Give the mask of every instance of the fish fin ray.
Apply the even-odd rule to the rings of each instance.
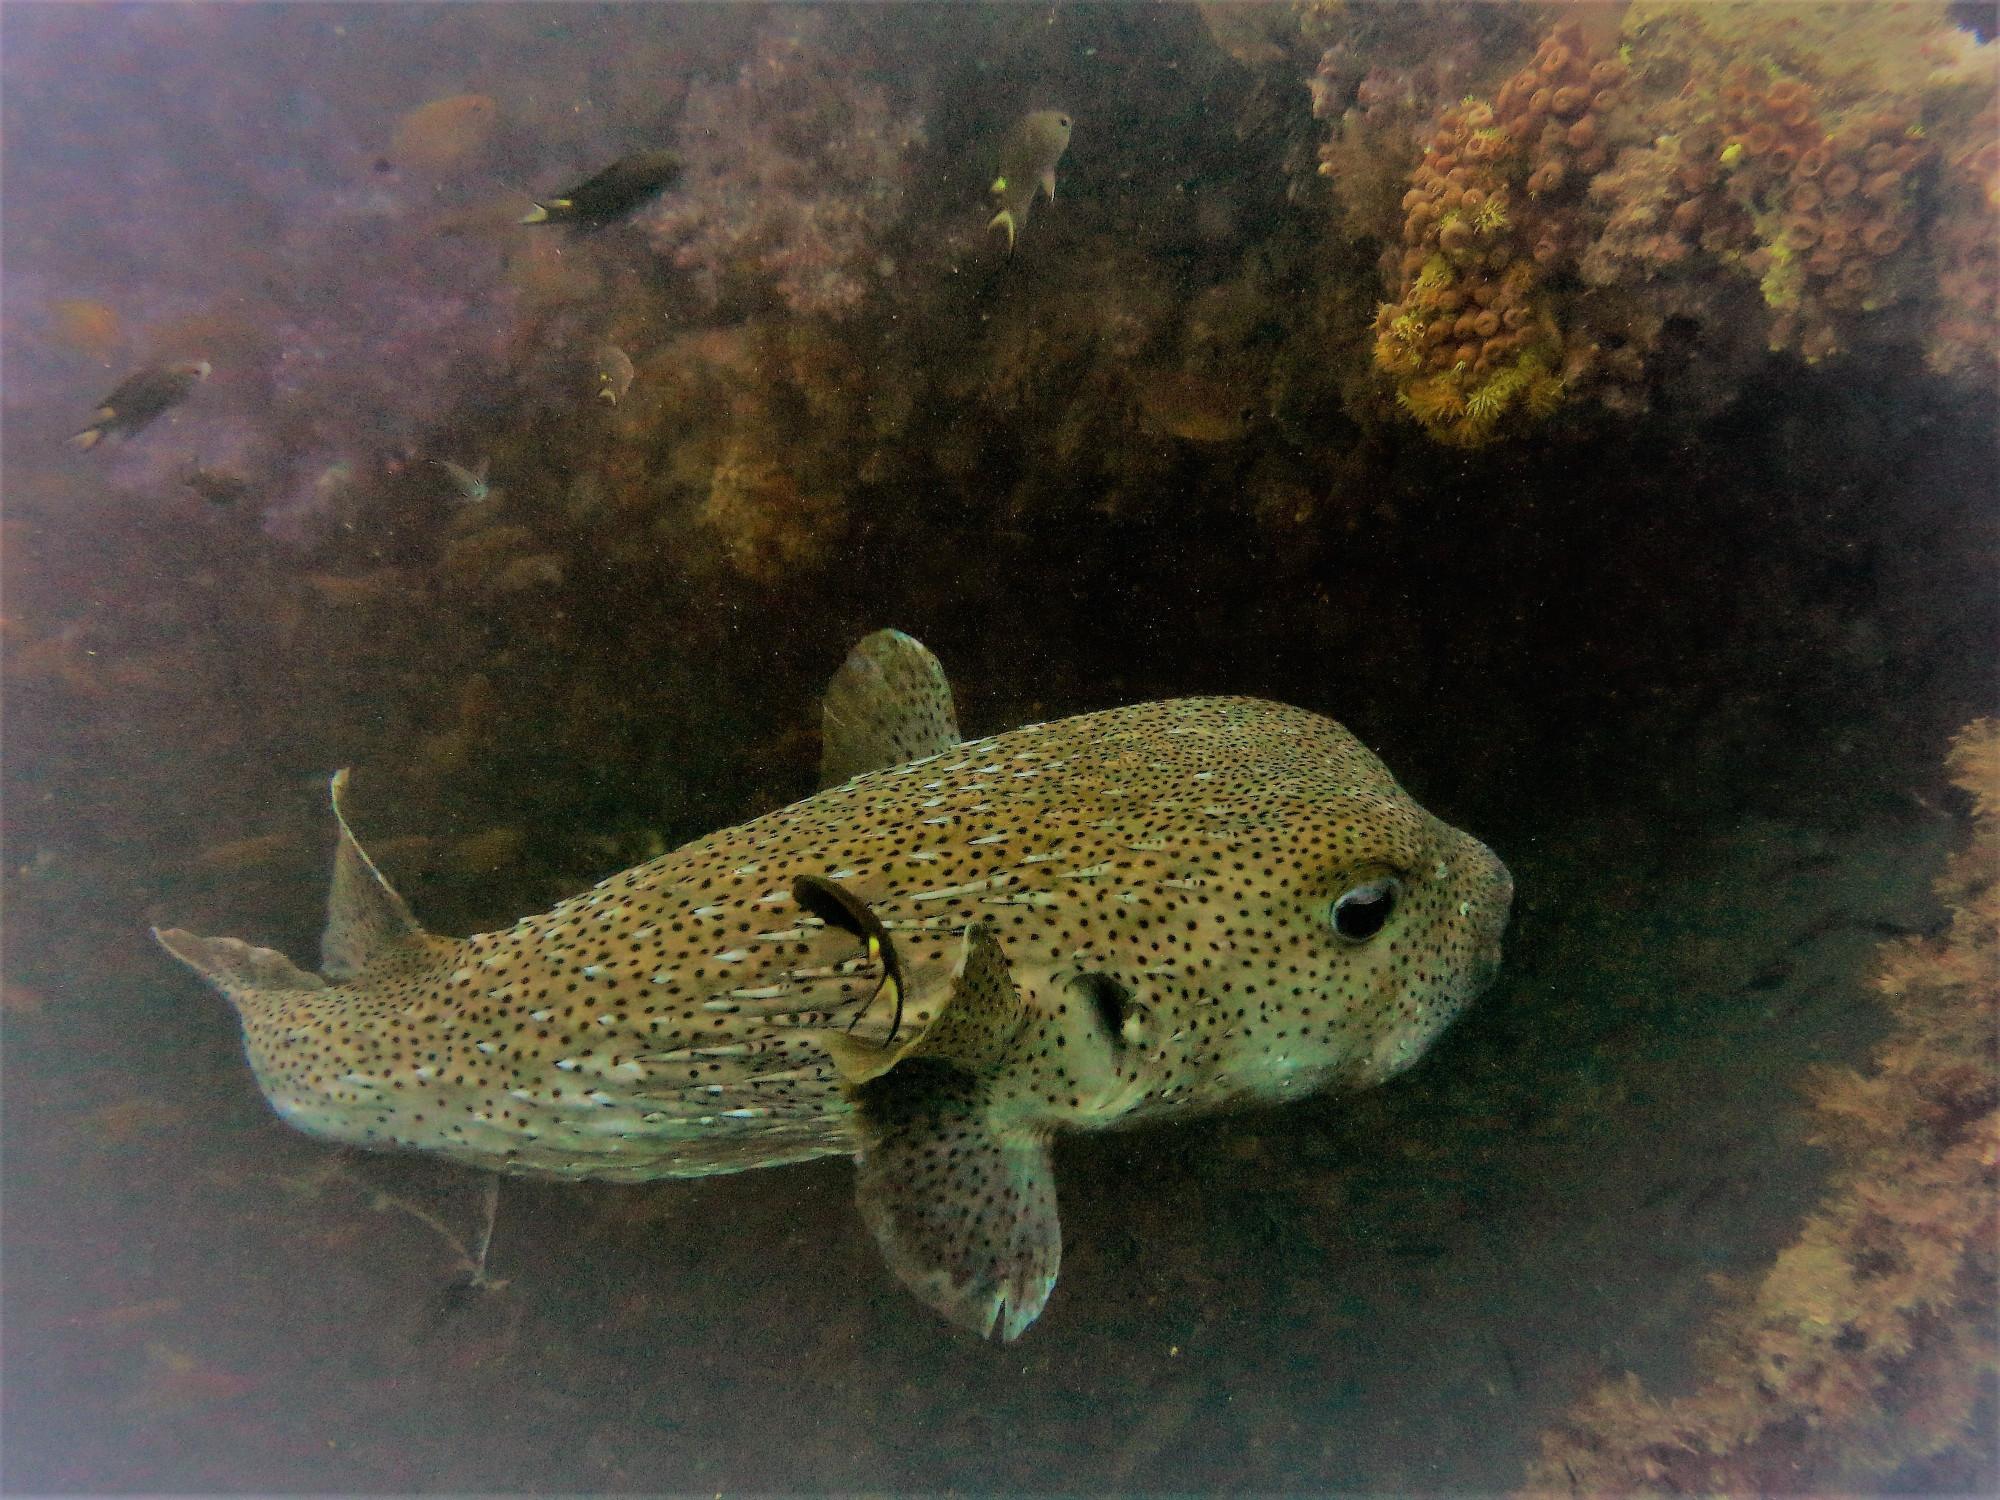
[[[891,628],[874,632],[856,644],[830,682],[823,698],[821,788],[836,786],[863,772],[886,769],[953,749],[961,743],[950,685],[936,657],[913,637]]]
[[[428,943],[429,935],[415,920],[401,896],[390,886],[353,836],[344,814],[343,801],[349,774],[344,768],[331,779],[331,799],[339,830],[334,876],[328,899],[328,920],[322,939],[322,972],[336,983],[354,977],[389,955],[402,955]]]
[[[983,1337],[1012,1343],[1038,1318],[1057,1281],[1062,1238],[1048,1143],[1033,1133],[1002,1134],[991,1120],[985,1087],[970,1075],[932,1058],[903,1064],[857,1092],[864,1144],[857,1156],[857,1203],[891,1270],[915,1296],[953,1323]]]

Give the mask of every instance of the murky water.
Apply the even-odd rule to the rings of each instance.
[[[12,1490],[1507,1490],[1542,1430],[1606,1378],[1687,1391],[1722,1276],[1759,1276],[1825,1187],[1800,1090],[1815,1063],[1862,1063],[1888,1023],[1861,981],[1881,940],[1939,923],[1929,885],[1960,831],[1943,746],[1995,698],[1993,277],[1955,174],[1981,171],[1977,84],[1886,72],[1866,111],[1827,79],[1879,23],[1868,6],[1781,58],[1842,150],[1881,147],[1870,268],[1772,288],[1778,189],[1717,179],[1679,253],[1616,238],[1621,189],[1509,189],[1542,341],[1494,353],[1565,387],[1552,413],[1511,405],[1488,441],[1395,400],[1490,368],[1396,374],[1376,354],[1379,306],[1416,306],[1399,209],[1445,108],[1499,94],[1555,24],[1538,10],[1278,7],[516,7],[13,8],[5,17],[6,697],[5,1482]],[[847,1162],[632,1187],[505,1182],[485,1292],[460,1290],[483,1190],[470,1171],[328,1147],[287,1129],[255,1090],[231,1010],[152,945],[149,924],[237,935],[313,961],[331,847],[323,777],[352,765],[358,831],[431,929],[490,930],[650,855],[813,790],[820,690],[852,641],[884,624],[921,636],[950,672],[968,735],[1149,698],[1229,692],[1294,702],[1345,722],[1426,806],[1500,852],[1519,891],[1501,979],[1411,1073],[1371,1094],[1058,1144],[1065,1264],[1049,1310],[1017,1345],[986,1345],[937,1321],[891,1277],[856,1214]],[[1641,8],[1579,9],[1583,57],[1632,59],[1591,126],[1632,150],[1694,43]],[[512,222],[615,159],[664,144],[685,155],[681,181],[600,230]],[[1073,139],[1008,255],[988,188],[1007,128],[1046,106],[1074,116]],[[142,431],[67,445],[126,374],[199,357],[212,373]],[[1990,1487],[1993,1455],[1971,1443],[1896,1487]],[[598,349],[631,359],[630,389],[602,400]],[[1718,31],[1701,45],[1769,62],[1771,41]]]

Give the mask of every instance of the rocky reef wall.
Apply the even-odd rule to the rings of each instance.
[[[6,895],[18,992],[123,994],[156,968],[148,920],[236,934],[309,956],[322,918],[326,773],[353,765],[357,818],[385,869],[438,931],[492,927],[648,855],[812,789],[819,689],[852,640],[887,623],[920,635],[946,662],[969,733],[1155,696],[1251,691],[1332,714],[1377,748],[1419,799],[1515,857],[1560,819],[1671,840],[1770,815],[1833,825],[1934,797],[1936,744],[1995,703],[1995,52],[1947,6],[1799,6],[1385,5],[29,7],[7,16],[5,196],[4,292]],[[681,153],[676,185],[602,229],[518,224],[524,210],[633,150]],[[987,224],[1000,143],[1026,111],[1068,111],[1075,135],[1012,248]],[[81,454],[64,442],[128,370],[185,357],[211,361],[213,378],[144,432]],[[192,1022],[163,977],[143,1025],[79,1010],[137,1076]],[[201,1020],[214,1076],[240,1077],[226,1016]],[[606,402],[596,364],[607,345],[630,359],[631,385]]]
[[[1972,799],[1972,834],[1936,883],[1952,921],[1941,937],[1900,939],[1883,947],[1873,983],[1897,1022],[1868,1071],[1825,1069],[1814,1086],[1816,1131],[1841,1157],[1827,1199],[1759,1283],[1733,1288],[1735,1302],[1708,1336],[1708,1376],[1694,1395],[1664,1400],[1647,1395],[1636,1375],[1600,1388],[1544,1439],[1525,1494],[1765,1493],[1846,1489],[1941,1492],[1978,1487],[1964,1459],[1990,1430],[1996,1355],[1994,1336],[2000,1152],[2000,1055],[2000,723],[1983,719],[1956,737],[1949,762],[1955,783]]]

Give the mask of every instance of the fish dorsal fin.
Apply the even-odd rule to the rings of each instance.
[[[986,1083],[936,1057],[911,1057],[855,1092],[864,1143],[857,1157],[857,1204],[889,1267],[913,1294],[953,1323],[983,1337],[1014,1341],[1038,1317],[1055,1285],[1061,1258],[1061,1232],[1048,1143],[1032,1132],[1004,1133],[994,1125]]]
[[[389,955],[404,955],[430,937],[414,919],[402,898],[390,887],[354,837],[344,815],[343,800],[350,773],[344,768],[331,779],[331,800],[340,831],[333,878],[328,900],[328,921],[322,939],[322,973],[336,983],[352,978]]]
[[[899,631],[884,628],[864,638],[851,651],[830,682],[823,700],[822,788],[836,786],[863,772],[885,769],[953,749],[961,743],[950,686],[936,657],[917,640]]]
[[[265,1001],[263,997],[324,989],[322,977],[299,969],[283,954],[230,938],[205,938],[180,929],[153,929],[153,936],[175,957],[194,970],[242,1011]]]

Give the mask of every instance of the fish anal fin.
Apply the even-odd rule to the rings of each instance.
[[[884,628],[858,642],[829,683],[823,702],[821,787],[833,787],[863,772],[885,769],[953,749],[961,742],[950,686],[936,657],[917,640],[899,631]]]
[[[1054,201],[1056,194],[1056,173],[1055,168],[1052,164],[1042,175],[1039,182],[1040,187],[1044,190],[1049,200]]]
[[[389,957],[404,957],[428,944],[429,936],[415,920],[401,897],[391,888],[353,836],[344,814],[343,802],[349,774],[344,768],[331,779],[331,799],[339,830],[334,875],[328,899],[328,920],[322,939],[322,972],[334,982],[345,981]]]
[[[153,936],[171,953],[242,1009],[258,997],[282,993],[325,989],[325,982],[320,976],[297,968],[286,956],[272,949],[257,947],[233,938],[204,938],[180,929],[153,929]]]
[[[893,1272],[917,1297],[953,1323],[981,1336],[1012,1342],[1038,1318],[1057,1280],[1061,1254],[1060,1224],[1048,1145],[1038,1134],[999,1132],[987,1106],[985,1085],[936,1058],[910,1059],[857,1092],[864,1144],[857,1156],[857,1206]]]

